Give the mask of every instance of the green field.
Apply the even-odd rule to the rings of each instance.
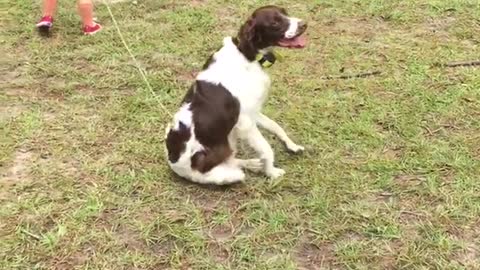
[[[445,62],[480,60],[480,2],[476,0],[319,0],[299,1],[143,0],[112,3],[111,8],[133,53],[141,64],[155,93],[148,89],[121,41],[105,6],[98,2],[96,15],[105,29],[95,36],[83,37],[74,1],[60,2],[52,37],[40,37],[33,27],[40,14],[40,1],[9,1],[1,20],[0,125],[0,269],[312,269],[480,269],[480,67],[441,67]],[[220,46],[224,36],[233,35],[254,8],[271,3],[282,5],[293,15],[307,20],[309,45],[303,50],[280,49],[285,59],[268,70],[273,83],[265,113],[280,123],[296,142],[309,148],[302,156],[289,155],[274,136],[266,135],[275,148],[278,166],[286,170],[284,178],[269,180],[261,175],[249,174],[246,183],[229,187],[207,187],[191,184],[174,176],[165,163],[163,141],[165,124],[171,120],[160,104],[174,111],[205,59]],[[335,76],[374,71],[382,73],[364,78],[339,79]]]

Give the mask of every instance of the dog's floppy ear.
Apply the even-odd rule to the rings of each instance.
[[[255,28],[256,22],[255,18],[252,18],[252,17],[248,19],[241,28],[240,31],[239,35],[240,39],[242,39],[246,41],[253,41],[253,40],[255,36]]]
[[[256,27],[256,22],[255,18],[251,17],[241,26],[238,36],[239,40],[239,48],[243,53],[249,60],[253,61],[256,55],[257,51],[255,44],[257,42]]]

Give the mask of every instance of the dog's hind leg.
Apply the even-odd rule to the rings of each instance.
[[[203,184],[225,185],[232,184],[238,182],[243,182],[245,179],[245,174],[240,167],[232,162],[225,162],[216,166],[206,173],[198,173],[192,177],[192,181]]]
[[[235,164],[236,164],[240,167],[254,172],[258,172],[262,171],[263,168],[264,170],[264,161],[263,163],[261,159],[234,159]]]

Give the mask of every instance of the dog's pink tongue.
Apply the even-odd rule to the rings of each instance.
[[[305,36],[301,35],[303,36],[296,37],[294,40],[294,43],[296,47],[302,47],[302,48],[306,46],[307,41],[305,37]]]
[[[292,39],[284,40],[283,39],[280,43],[281,46],[297,48],[301,48],[305,47],[307,42],[306,38],[302,35]]]

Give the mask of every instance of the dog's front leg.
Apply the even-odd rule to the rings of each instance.
[[[296,153],[300,152],[304,150],[304,147],[296,144],[290,139],[282,127],[277,123],[260,112],[257,116],[256,121],[258,125],[272,133],[276,135],[286,146],[289,151]]]

